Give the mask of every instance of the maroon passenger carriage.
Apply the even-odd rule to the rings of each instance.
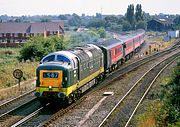
[[[107,72],[111,72],[113,70],[119,65],[123,62],[123,42],[121,40],[113,38],[114,39],[109,39],[105,41],[97,43],[95,44],[99,47],[100,47],[104,55],[104,68],[106,71]]]
[[[96,43],[97,46],[100,47],[103,52],[104,56],[104,67],[106,71],[106,72],[110,72],[116,68],[120,65],[125,61],[131,58],[135,52],[137,52],[142,44],[144,43],[144,39],[145,31],[143,30],[139,30],[137,31],[126,35],[120,36],[117,38],[110,39],[100,42]]]
[[[120,39],[123,43],[125,45],[123,51],[124,49],[124,56],[125,60],[126,60],[130,59],[133,55],[135,53],[139,50],[140,47],[144,42],[145,31],[143,30],[139,30],[135,32],[134,33],[118,37],[118,39]]]

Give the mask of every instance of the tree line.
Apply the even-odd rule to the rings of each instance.
[[[70,35],[65,36],[67,35],[56,36],[58,35],[53,36],[49,36],[45,38],[41,35],[38,35],[29,39],[20,50],[20,54],[18,59],[21,61],[24,60],[24,61],[28,60],[37,61],[41,60],[44,56],[52,52],[59,51],[72,48],[75,46],[78,46],[83,45],[90,42],[97,42],[99,39],[107,37],[106,32],[103,28],[99,28],[97,29],[91,29],[87,31],[83,32],[74,32]]]
[[[161,14],[157,15],[150,15],[149,13],[145,13],[142,8],[142,5],[140,4],[135,5],[131,4],[127,7],[126,15],[111,15],[107,16],[103,15],[100,13],[96,13],[96,15],[94,16],[90,16],[83,14],[80,16],[74,13],[71,15],[72,14],[68,14],[62,15],[63,14],[57,15],[45,15],[27,16],[23,16],[17,17],[19,16],[13,16],[1,15],[0,18],[0,22],[47,22],[63,20],[64,21],[65,29],[65,30],[69,30],[72,27],[84,27],[91,28],[89,27],[98,28],[102,27],[105,29],[111,31],[117,32],[122,31],[126,31],[133,30],[141,28],[146,29],[147,24],[147,20],[148,21],[154,18],[170,18],[174,23],[174,29],[179,29],[180,27],[180,23],[179,18],[180,20],[180,15],[165,15]]]
[[[116,16],[108,16],[103,19],[101,18],[95,18],[90,20],[86,26],[87,27],[93,27],[97,28],[102,27],[106,29],[106,30],[118,32],[122,31],[126,31],[138,29],[146,29],[147,25],[146,23],[149,15],[145,15],[145,12],[142,11],[142,7],[141,4],[137,4],[135,10],[133,4],[130,4],[127,9],[126,15],[119,18]]]

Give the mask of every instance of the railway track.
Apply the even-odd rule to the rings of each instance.
[[[169,54],[169,53],[174,51],[175,50],[177,49],[171,49],[169,50],[164,51],[160,54],[155,54],[151,56],[138,61],[138,63],[135,62],[128,65],[126,65],[122,68],[116,71],[112,74],[110,75],[113,75],[113,78],[110,76],[104,81],[92,90],[86,94],[91,94],[97,90],[97,89],[101,89],[105,87],[103,86],[109,84],[115,80],[120,76],[125,74],[126,73],[127,73],[140,66],[159,57],[163,55]],[[40,124],[39,127],[43,126],[44,127],[51,125],[53,122],[54,121],[56,120],[65,113],[65,112],[63,111],[59,110],[61,111],[56,113],[61,115],[52,115],[54,116],[49,118],[51,119],[49,119],[43,123]],[[69,111],[69,110],[70,109],[66,110]],[[104,83],[105,81],[105,85]],[[76,103],[75,105],[77,105]],[[62,112],[63,112],[64,112],[63,114]]]
[[[6,114],[6,117],[2,117],[2,120],[0,116],[0,119],[1,123],[2,123],[8,119],[18,115],[20,114],[23,117],[20,117],[14,121],[13,120],[13,124],[20,126],[38,126],[40,123],[40,126],[46,126],[52,122],[49,122],[56,119],[60,116],[64,114],[71,109],[81,102],[83,101],[79,100],[78,99],[78,103],[71,104],[73,105],[66,108],[68,109],[59,109],[61,110],[54,115],[55,111],[48,114],[46,108],[39,109],[40,106],[37,106],[35,110],[29,109],[33,107],[33,105],[31,106],[32,105],[27,106],[30,108],[27,110],[19,107],[23,107],[23,105],[20,106],[11,110],[13,112],[3,113]],[[119,77],[119,75],[122,75],[129,72],[138,67],[154,59],[172,52],[177,49],[175,45],[173,48],[166,50],[163,51],[150,56],[133,63],[130,63],[122,66],[122,67],[111,74],[110,75],[114,75],[113,78],[109,78],[106,83],[107,84],[108,84]],[[25,95],[22,95],[19,100],[18,98],[12,101],[7,102],[3,104],[0,108],[6,107],[8,104],[10,107],[12,106],[14,102],[23,102],[29,100],[28,98],[24,99]],[[99,88],[99,87],[103,88],[103,85],[97,85],[99,86],[92,91],[92,92]],[[21,118],[23,122],[22,123],[20,122],[17,124],[16,124]],[[17,111],[27,112],[24,114],[20,112]],[[36,114],[31,117],[29,116],[32,116],[28,114]],[[21,99],[25,101],[20,101]],[[35,91],[31,91],[29,92],[33,92]],[[2,114],[1,112],[1,116],[3,116]],[[35,111],[34,113],[32,112],[34,111]],[[35,120],[38,119],[40,120]],[[110,77],[112,76],[108,76]],[[6,110],[8,110],[7,108]],[[5,112],[5,110],[3,111]],[[58,115],[56,114],[60,114]]]
[[[26,116],[31,113],[35,110],[39,109],[40,105],[40,104],[37,98],[33,98],[24,103],[4,113],[0,115],[0,126],[10,126],[14,123],[20,120]]]
[[[0,115],[1,115],[10,110],[18,106],[22,105],[22,104],[27,102],[32,99],[35,98],[34,95],[34,93],[35,89],[32,90],[27,92],[19,96],[5,102],[1,104],[0,105]]]
[[[140,104],[143,100],[146,95],[155,81],[163,70],[169,65],[173,62],[174,62],[177,57],[179,57],[180,53],[180,52],[179,52],[163,60],[157,64],[155,65],[144,74],[129,90],[118,102],[109,113],[103,120],[99,125],[99,127],[108,126],[123,126],[127,127],[137,109]]]
[[[103,87],[107,85],[112,83],[113,81],[117,80],[117,79],[125,74],[126,74],[139,67],[155,59],[171,53],[179,50],[179,47],[175,45],[174,46],[166,50],[161,51],[141,59],[140,59],[137,61],[122,65],[120,68],[107,75],[106,79],[102,82],[106,82],[104,83],[98,84],[98,86],[93,90],[95,91],[97,89],[103,89]]]
[[[22,126],[26,123],[26,126],[30,126],[28,125],[27,124],[28,122],[34,118],[43,111],[43,109],[47,108],[45,107],[49,105],[49,103],[47,104],[43,107],[41,107],[35,111],[30,114],[19,121],[15,123],[10,127],[13,127]]]
[[[12,127],[18,127],[16,126],[23,127],[37,126],[39,127],[43,126],[47,126],[53,122],[58,118],[66,113],[70,110],[74,108],[77,105],[82,102],[85,98],[81,98],[75,103],[71,104],[71,105],[66,107],[66,108],[59,107],[55,110],[51,109],[54,108],[54,105],[49,103],[44,107],[41,107],[35,111],[19,121],[12,125]]]

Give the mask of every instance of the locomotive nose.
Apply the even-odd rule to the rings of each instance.
[[[46,87],[50,90],[52,90],[52,88],[61,88],[62,86],[62,82],[63,72],[60,70],[41,70],[40,73],[40,86],[45,87]]]

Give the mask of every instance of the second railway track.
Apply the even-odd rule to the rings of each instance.
[[[107,80],[106,84],[107,84],[113,81],[113,80],[115,80],[120,74],[122,75],[130,71],[132,71],[134,69],[154,59],[159,57],[170,53],[173,52],[174,50],[178,50],[175,47],[174,49],[169,49],[161,52],[161,53],[158,53],[151,56],[140,60],[138,62],[131,63],[123,66],[120,69],[116,71],[112,75],[115,75],[115,76],[113,76],[114,78],[109,78],[109,80]],[[38,124],[40,124],[40,123],[44,123],[44,125],[48,126],[48,124],[50,124],[51,122],[48,122],[48,121],[47,122],[43,122],[46,121],[47,119],[50,118],[50,116],[52,116],[53,115],[53,113],[50,114],[47,118],[47,115],[44,115],[43,117],[42,112],[41,113],[38,113],[39,115],[36,116],[36,118],[38,118],[41,117],[41,121],[38,122],[38,124],[37,124],[37,122],[33,122],[36,123],[36,124],[33,124],[34,125],[37,126]],[[16,123],[17,121],[29,115],[29,114],[32,113],[33,111],[30,112],[28,111],[28,113],[26,112],[26,115],[21,115],[22,117],[17,120],[13,121],[12,123]],[[29,121],[29,122],[27,122],[27,125],[30,125],[31,126],[32,124],[31,124],[32,122],[28,120],[27,121]],[[56,115],[55,116],[53,116],[53,118],[50,119],[49,121],[51,121],[51,119],[55,119],[57,117]],[[91,92],[96,91],[96,89],[99,89],[98,87],[94,89],[94,90]],[[101,85],[99,85],[100,88],[103,88],[103,85],[102,86]],[[22,125],[20,124],[22,126],[26,125],[26,124]],[[31,106],[29,108],[33,108]],[[60,111],[60,112],[64,112],[64,111]],[[2,106],[2,107],[5,107],[5,106]],[[15,114],[15,117],[17,114]],[[4,120],[1,120],[1,121],[4,121]],[[43,124],[40,125],[43,126]],[[46,116],[46,118],[44,116]],[[61,114],[61,113],[58,113]],[[12,116],[12,115],[9,115]],[[3,124],[0,124],[3,125]],[[128,69],[128,68],[130,68]],[[35,111],[35,109],[34,110]],[[47,124],[47,123],[49,123]],[[109,77],[110,77],[110,76]],[[10,104],[10,103],[9,104]],[[21,110],[22,110],[22,109]],[[54,112],[55,113],[55,112]],[[21,113],[20,113],[21,114]],[[62,113],[63,114],[63,113]],[[33,121],[33,120],[32,120]],[[16,121],[16,122],[15,121]]]
[[[175,54],[166,59],[162,60],[162,61],[155,65],[144,74],[129,90],[119,101],[115,106],[104,119],[100,124],[99,127],[108,126],[114,127],[118,126],[127,127],[130,121],[138,107],[148,92],[154,82],[159,75],[165,67],[169,65],[169,63],[172,63],[180,54],[180,53],[176,53],[178,54]]]
[[[39,102],[36,98],[33,98],[24,103],[19,105],[19,106],[16,107],[0,115],[0,126],[4,127],[9,126],[10,126],[14,123],[15,123],[23,118],[34,111],[35,110],[36,110],[40,107],[40,103]]]
[[[113,75],[116,74],[116,77],[115,75],[113,79],[111,76],[108,76],[112,78],[108,79],[107,78],[104,82],[107,82],[103,85],[101,87],[101,85],[97,87],[94,88],[96,89],[94,89],[87,94],[93,94],[91,93],[96,92],[97,89],[103,89],[104,87],[104,85],[106,85],[108,84],[117,78],[117,74],[119,76],[120,75],[122,75],[132,70],[133,69],[134,69],[142,65],[143,64],[147,63],[147,62],[152,60],[158,57],[155,55],[153,55],[155,56],[150,59],[147,58],[146,60],[142,60],[144,61],[142,62],[139,61],[138,65],[137,63],[132,63],[136,65],[134,66],[133,68],[131,64],[131,67],[129,67],[130,65],[129,66],[127,65],[129,68],[130,69],[125,70],[127,69],[122,69],[122,71],[120,68],[120,70],[116,71],[114,74],[111,75]],[[42,122],[41,126],[48,126],[52,124],[53,125],[52,123],[54,123],[54,121],[58,119],[59,118],[61,118],[57,115],[58,116],[55,115],[51,120],[51,117],[48,121],[44,122],[44,125]],[[162,53],[165,55],[166,53],[166,55],[170,53],[171,52],[173,52],[169,50],[169,51],[165,53],[166,52]],[[157,56],[160,57],[160,56],[161,55]],[[120,71],[121,70],[121,74]]]

